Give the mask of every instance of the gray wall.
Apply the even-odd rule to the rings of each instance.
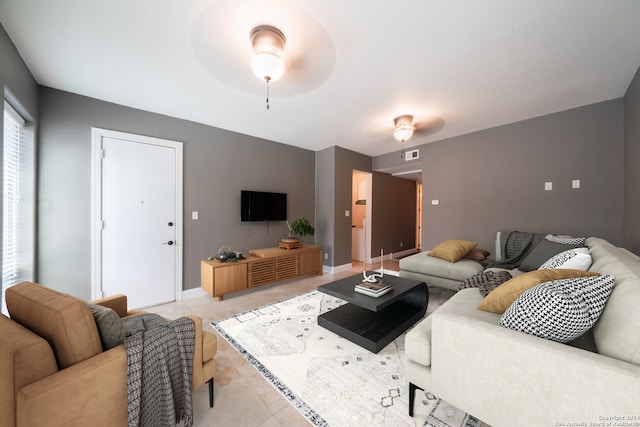
[[[40,93],[41,115],[40,130],[39,279],[43,284],[88,299],[90,295],[91,249],[90,242],[91,194],[90,190],[91,170],[91,128],[96,127],[179,141],[184,143],[184,258],[183,289],[198,288],[200,281],[200,261],[226,245],[245,252],[253,248],[274,246],[288,231],[284,222],[258,223],[240,223],[240,191],[244,189],[288,193],[288,216],[292,219],[305,216],[314,224],[315,176],[315,152],[227,131],[183,120],[125,107],[53,89],[42,87]],[[199,211],[199,221],[191,221],[190,211]],[[313,243],[313,237],[303,239]]]
[[[333,249],[334,255],[334,266],[338,266],[350,264],[352,259],[352,218],[345,216],[345,211],[348,210],[351,216],[352,200],[352,188],[353,170],[365,172],[371,172],[372,164],[372,157],[339,147],[335,147],[335,171],[334,202],[334,245]]]
[[[371,258],[379,257],[381,248],[385,254],[396,253],[416,248],[416,182],[375,171],[372,175],[372,197],[371,230],[372,234],[371,251]]]
[[[640,170],[638,166],[640,162],[640,69],[639,69],[629,87],[624,98],[624,201],[624,246],[636,254],[640,254],[640,226],[638,222],[640,215]]]
[[[572,234],[603,237],[618,245],[622,244],[622,229],[624,196],[623,165],[623,107],[622,98],[553,114],[423,145],[420,149],[423,173],[423,248],[430,248],[444,239],[461,238],[479,242],[479,246],[490,250],[494,248],[495,232],[513,230]],[[581,179],[581,189],[571,189],[572,179]],[[544,181],[553,181],[553,191],[544,191]],[[441,201],[437,207],[430,204],[433,198]]]
[[[352,192],[352,180],[353,170],[358,170],[364,172],[371,172],[372,158],[337,146],[333,146],[317,152],[317,190],[318,194],[317,207],[318,223],[320,230],[317,242],[322,245],[325,254],[324,265],[339,266],[351,263],[351,250],[352,229],[351,216],[345,216],[345,210],[351,214]]]
[[[334,194],[335,178],[335,153],[336,147],[334,146],[316,152],[316,242],[323,247],[323,265],[334,266],[334,257],[333,248],[335,244],[334,230],[335,224],[334,214],[335,206]]]
[[[37,124],[39,113],[38,87],[37,83],[10,39],[2,26],[0,24],[0,85],[3,89],[3,95],[12,105],[27,121],[26,126],[33,135],[37,135]],[[4,114],[0,114],[0,130],[4,128]],[[3,147],[4,132],[0,132],[0,147]],[[0,198],[0,225],[2,222],[2,198]],[[0,150],[0,165],[2,165],[3,150]],[[2,304],[3,293],[0,292],[0,307]],[[0,188],[2,188],[2,174],[0,174]],[[0,249],[0,265],[2,265],[2,253]],[[37,271],[35,276],[30,279],[37,280]],[[0,239],[2,236],[2,227],[0,227]]]
[[[38,117],[38,88],[37,83],[2,26],[0,24],[0,82],[4,91],[4,95],[25,118],[30,121],[35,121]],[[4,118],[0,118],[1,125]],[[4,137],[0,134],[0,140]]]

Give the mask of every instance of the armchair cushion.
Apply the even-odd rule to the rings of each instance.
[[[6,304],[12,320],[16,321],[43,338],[50,344],[56,357],[59,369],[63,369],[98,354],[102,352],[102,346],[96,325],[88,305],[83,301],[77,298],[31,282],[24,282],[6,289]]]
[[[89,307],[96,323],[102,344],[103,350],[105,351],[124,343],[125,329],[123,323],[117,313],[110,308],[104,306],[88,303]]]

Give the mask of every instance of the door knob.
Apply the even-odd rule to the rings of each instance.
[[[163,243],[163,245],[168,245],[170,246],[174,244],[174,241],[168,241],[167,243]]]
[[[168,222],[168,226],[170,227],[174,225],[174,223],[172,222]]]

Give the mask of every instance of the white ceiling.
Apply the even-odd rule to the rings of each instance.
[[[410,113],[431,126],[406,143],[404,148],[592,103],[622,97],[640,64],[640,1],[636,0],[327,0],[286,1],[282,0],[170,1],[146,0],[0,0],[0,20],[39,84],[140,109],[151,111],[313,150],[336,145],[373,156],[401,149],[391,134],[393,117]],[[271,109],[265,109],[265,85],[251,74],[249,31],[262,23],[276,26],[286,34],[288,69],[282,79],[271,84]]]

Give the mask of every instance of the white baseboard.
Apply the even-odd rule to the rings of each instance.
[[[335,267],[323,265],[323,273],[330,274],[334,274],[342,272],[349,271],[352,269],[352,265],[350,262],[349,264],[345,264],[340,266],[335,266]]]
[[[182,299],[186,299],[204,296],[209,294],[207,294],[201,287],[196,287],[198,288],[193,288],[185,290],[182,291]]]
[[[416,248],[412,248],[412,249],[405,250],[400,252],[396,252],[387,254],[384,254],[384,259],[387,260],[401,258],[418,252]],[[371,258],[371,260],[367,263],[373,265],[378,264],[381,262],[381,258],[382,257],[378,256],[376,257]]]

